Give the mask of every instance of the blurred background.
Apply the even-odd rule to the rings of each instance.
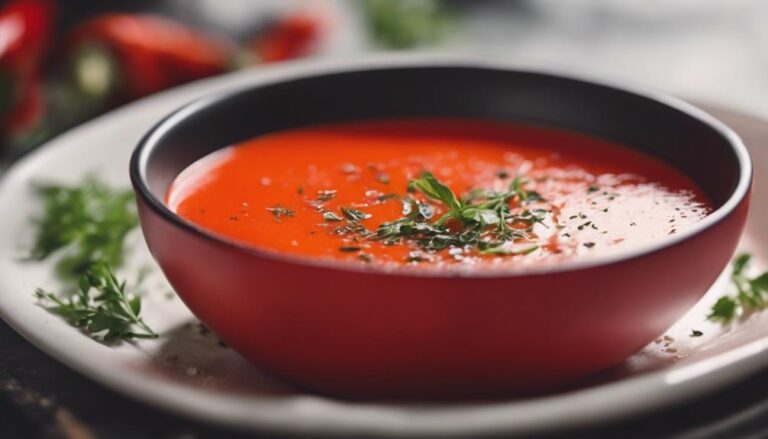
[[[12,0],[0,2],[0,161],[7,162],[72,127],[116,107],[179,84],[240,69],[260,69],[269,64],[311,57],[353,58],[383,51],[425,50],[468,53],[554,67],[558,69],[651,87],[687,98],[768,115],[768,2],[756,0],[648,0],[644,1],[604,0],[73,0]]]

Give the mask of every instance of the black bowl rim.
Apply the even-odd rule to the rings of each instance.
[[[486,278],[522,277],[591,269],[625,262],[668,249],[684,242],[715,226],[729,216],[741,203],[750,191],[753,177],[753,166],[747,149],[738,135],[723,123],[704,111],[678,98],[659,92],[546,68],[521,66],[498,60],[481,60],[470,57],[405,55],[392,57],[384,56],[355,61],[307,62],[292,63],[288,68],[275,69],[262,80],[195,100],[174,111],[159,121],[141,138],[130,159],[130,178],[135,191],[148,207],[165,220],[182,229],[199,237],[244,253],[278,262],[337,271],[415,277],[453,278],[457,277]],[[146,181],[146,172],[150,153],[171,127],[204,108],[232,98],[246,91],[294,80],[337,73],[350,73],[415,67],[426,68],[470,68],[506,71],[539,75],[557,79],[582,82],[651,100],[676,110],[708,126],[717,132],[728,142],[739,162],[739,180],[731,195],[720,207],[685,231],[644,245],[612,254],[529,267],[519,266],[485,268],[471,267],[456,268],[392,266],[381,264],[366,264],[282,253],[242,243],[207,230],[181,217],[169,209],[164,202],[153,194]]]

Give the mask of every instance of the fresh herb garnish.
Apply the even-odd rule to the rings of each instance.
[[[521,249],[516,249],[506,248],[503,246],[499,246],[482,249],[480,249],[480,254],[499,255],[526,255],[533,252],[537,250],[541,246],[536,245],[528,247]]]
[[[543,199],[537,192],[524,189],[528,181],[522,178],[516,178],[510,182],[507,191],[499,192],[480,189],[471,191],[460,198],[446,185],[441,182],[429,172],[425,172],[418,178],[410,181],[408,187],[410,193],[420,193],[429,199],[441,203],[447,210],[434,222],[430,221],[435,212],[433,207],[412,197],[403,198],[403,217],[397,220],[381,224],[376,232],[376,238],[387,244],[395,244],[404,239],[414,242],[423,250],[437,251],[449,247],[474,247],[486,253],[500,255],[525,254],[536,249],[521,253],[506,249],[505,243],[531,237],[533,224],[542,222],[547,211],[538,209],[513,212],[510,204],[514,202],[517,207]]]
[[[388,194],[383,194],[376,197],[376,201],[380,202],[384,202],[389,200],[392,199],[396,199],[400,198],[400,195],[395,193],[386,193]]]
[[[341,207],[340,209],[345,218],[351,221],[361,221],[370,218],[372,215],[356,209],[352,208],[345,207]]]
[[[153,338],[158,336],[140,319],[141,301],[138,296],[129,296],[126,291],[126,284],[117,280],[112,269],[123,262],[125,237],[138,223],[133,194],[127,190],[115,190],[91,176],[78,185],[66,186],[47,184],[34,187],[44,203],[44,213],[33,221],[38,228],[30,256],[32,260],[43,260],[58,252],[64,253],[57,264],[57,274],[68,284],[77,286],[75,294],[68,298],[40,289],[36,290],[36,297],[45,303],[46,308],[58,314],[93,337],[106,342],[113,342],[119,339]]]
[[[750,278],[745,274],[751,259],[751,255],[745,253],[737,256],[732,263],[731,281],[737,289],[737,293],[735,297],[727,295],[720,297],[712,307],[710,313],[707,318],[714,321],[718,321],[724,324],[730,323],[737,316],[765,308],[768,303],[768,271],[756,277]]]
[[[265,209],[272,214],[276,221],[281,222],[281,218],[286,217],[295,217],[295,211],[291,209],[283,207],[282,205],[278,204],[273,207]]]
[[[318,191],[316,200],[321,203],[324,202],[329,201],[335,198],[337,194],[337,190],[321,190],[319,191]]]
[[[419,252],[410,252],[406,259],[406,262],[413,263],[418,263],[426,261],[430,260],[429,259]]]
[[[155,338],[159,335],[148,327],[141,317],[141,298],[126,293],[126,283],[118,281],[109,264],[100,260],[90,265],[81,279],[77,294],[67,299],[41,289],[36,290],[36,297],[46,303],[46,308],[55,313],[60,315],[72,325],[80,328],[94,338],[107,343],[111,343],[121,339]]]
[[[339,222],[343,220],[344,219],[335,213],[330,211],[327,211],[323,213],[323,219],[328,222]]]
[[[80,185],[70,186],[43,184],[34,187],[44,203],[44,213],[33,220],[37,227],[37,232],[29,258],[35,260],[44,260],[59,249],[65,252],[57,264],[57,272],[64,278],[71,280],[78,280],[95,261],[104,261],[114,266],[118,266],[122,263],[125,237],[138,223],[133,194],[128,190],[115,190],[93,177],[88,177]]]

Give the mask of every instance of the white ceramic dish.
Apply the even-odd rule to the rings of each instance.
[[[768,365],[768,313],[754,315],[726,329],[705,321],[705,316],[712,303],[729,288],[723,276],[704,298],[660,340],[615,368],[572,391],[534,398],[482,403],[432,404],[404,404],[345,402],[302,393],[265,375],[232,351],[220,346],[214,336],[203,332],[179,299],[175,298],[156,267],[145,284],[145,320],[163,335],[160,339],[112,347],[100,345],[40,307],[32,295],[36,287],[57,288],[51,262],[33,263],[20,261],[34,233],[29,220],[39,209],[29,184],[34,181],[76,182],[91,172],[114,184],[128,187],[127,163],[130,153],[141,135],[164,115],[192,99],[216,91],[257,83],[308,69],[333,71],[340,63],[332,61],[310,65],[303,63],[237,73],[193,84],[137,102],[66,133],[21,161],[7,173],[0,185],[0,309],[0,316],[32,343],[78,372],[115,390],[154,405],[199,419],[250,429],[302,433],[389,435],[413,434],[530,433],[588,425],[657,409],[717,389]],[[754,269],[764,268],[768,238],[768,166],[768,148],[752,147],[756,176],[753,207],[741,247],[755,255]],[[142,265],[155,266],[138,232],[131,237],[130,263],[120,272],[130,280]],[[702,337],[690,337],[692,328],[705,332]],[[377,60],[353,63],[375,65]]]

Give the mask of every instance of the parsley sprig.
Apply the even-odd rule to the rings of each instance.
[[[434,215],[434,208],[429,204],[410,197],[403,198],[403,217],[397,220],[381,224],[376,233],[376,238],[392,245],[404,239],[415,241],[423,250],[439,250],[449,247],[477,247],[481,253],[501,255],[524,254],[536,250],[537,246],[529,247],[524,250],[510,250],[503,245],[519,239],[530,238],[533,224],[542,222],[546,211],[542,209],[525,209],[518,213],[513,213],[510,204],[514,202],[519,206],[543,199],[538,193],[524,189],[527,182],[521,178],[515,178],[509,185],[506,191],[501,192],[478,189],[459,197],[446,185],[441,182],[431,173],[425,171],[420,177],[409,181],[408,192],[419,192],[429,199],[440,202],[447,210],[434,222],[430,222]],[[511,224],[521,224],[525,227],[511,227]],[[448,227],[451,221],[459,227]]]
[[[34,220],[37,230],[29,260],[44,260],[55,254],[62,254],[56,267],[58,274],[74,293],[56,294],[39,288],[35,294],[45,307],[98,340],[109,343],[119,340],[158,337],[140,317],[141,309],[141,298],[128,293],[126,283],[118,280],[112,270],[123,263],[125,238],[138,224],[133,195],[129,190],[115,190],[92,176],[78,185],[66,186],[49,184],[36,186],[36,190],[44,205],[43,214]]]
[[[752,255],[744,253],[737,256],[732,263],[731,283],[736,287],[737,293],[735,297],[728,295],[720,297],[712,307],[708,319],[726,324],[732,322],[737,316],[765,308],[768,304],[768,271],[752,279],[746,274]]]
[[[80,328],[97,340],[109,343],[119,340],[138,338],[155,338],[159,336],[141,319],[141,298],[126,293],[126,283],[118,281],[109,264],[100,260],[90,265],[81,279],[78,292],[73,297],[65,298],[42,289],[37,289],[35,297],[47,303],[46,308],[64,318],[72,325]]]
[[[44,205],[44,211],[41,216],[33,220],[37,227],[37,233],[29,258],[35,260],[43,260],[59,250],[65,252],[57,264],[57,273],[67,279],[77,279],[84,274],[90,265],[97,261],[105,261],[117,267],[123,262],[125,236],[138,225],[133,194],[128,190],[115,190],[93,177],[88,177],[81,184],[70,186],[48,184],[38,185],[35,188]]]

